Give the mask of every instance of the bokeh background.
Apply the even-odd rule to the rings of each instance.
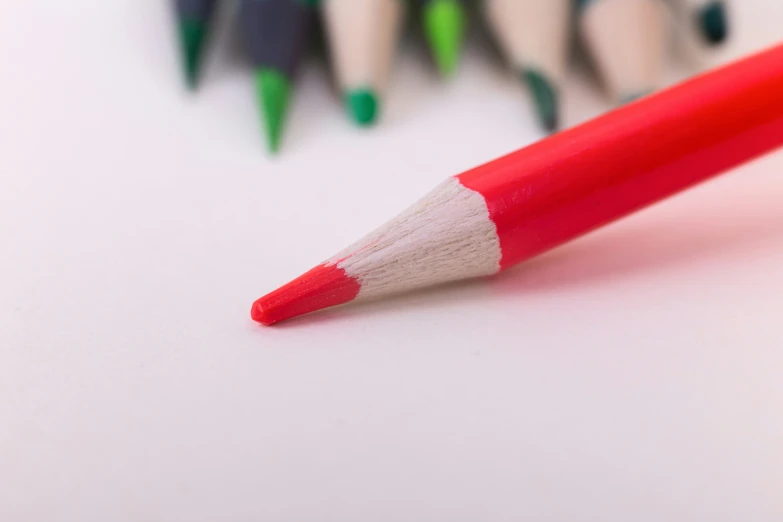
[[[282,155],[271,159],[263,150],[248,69],[224,26],[197,97],[183,91],[167,4],[134,0],[59,2],[0,1],[0,495],[0,521],[178,521],[442,521],[771,521],[783,519],[783,390],[781,386],[783,285],[783,158],[778,153],[488,281],[459,284],[360,307],[340,308],[266,330],[252,323],[248,311],[254,299],[316,264],[393,215],[445,177],[542,138],[522,91],[479,32],[472,32],[458,77],[446,84],[436,76],[416,32],[408,31],[397,60],[382,121],[369,133],[346,120],[322,62],[311,57],[300,78]],[[670,81],[783,39],[783,4],[778,0],[734,0],[731,42],[714,53],[680,53],[671,61]],[[574,125],[612,106],[584,66],[576,62],[565,89],[565,124]]]

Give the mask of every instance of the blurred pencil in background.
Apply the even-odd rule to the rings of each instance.
[[[435,63],[441,75],[445,77],[453,76],[458,66],[468,15],[465,10],[465,0],[419,0],[421,7],[421,16],[424,32]]]
[[[182,65],[186,84],[190,89],[195,89],[199,82],[204,50],[210,34],[216,8],[216,0],[175,0],[174,7]]]
[[[571,0],[485,0],[486,17],[502,51],[520,79],[528,85],[540,123],[547,131],[553,131],[558,127],[560,119],[560,85],[564,79],[569,38],[569,17]]]
[[[729,27],[728,8],[726,0],[675,0],[688,19],[689,23],[693,25],[706,43],[713,45],[721,43],[726,40],[729,32]]]
[[[338,86],[342,93],[348,113],[357,124],[364,126],[373,124],[377,119],[396,49],[405,9],[404,0],[322,0],[323,9],[332,65]]]
[[[593,59],[602,78],[617,103],[625,103],[657,90],[662,82],[666,52],[667,28],[665,7],[661,0],[580,0],[580,31],[589,54]]]
[[[277,152],[279,148],[295,78],[312,32],[315,14],[314,7],[315,2],[311,0],[241,0],[239,12],[240,22],[243,38],[254,67],[255,85],[261,117],[266,134],[268,147],[271,152]]]
[[[467,26],[475,12],[471,0],[238,0],[238,27],[252,63],[256,97],[269,151],[277,152],[280,148],[298,69],[312,39],[327,43],[330,65],[346,110],[356,124],[367,127],[378,121],[407,7],[419,9],[423,32],[436,67],[443,78],[453,75],[459,66]],[[600,78],[616,103],[625,103],[657,90],[662,84],[670,25],[674,21],[692,49],[719,44],[727,38],[729,30],[728,0],[480,0],[488,27],[518,80],[527,87],[539,125],[550,133],[561,127],[563,93],[573,28]],[[213,26],[219,0],[174,0],[185,82],[191,88],[198,86],[206,47]],[[323,17],[323,25],[316,23],[319,10]],[[670,17],[666,7],[673,8],[674,17]]]

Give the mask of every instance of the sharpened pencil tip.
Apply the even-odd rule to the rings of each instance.
[[[556,130],[559,124],[559,107],[558,92],[556,86],[541,73],[531,69],[525,69],[522,74],[523,79],[527,84],[534,99],[535,104],[538,117],[541,124],[547,132],[552,132]]]
[[[378,106],[378,97],[371,89],[358,89],[350,92],[346,95],[346,105],[348,110],[355,122],[361,126],[369,126],[373,124],[377,118]]]
[[[466,19],[463,6],[458,0],[434,0],[425,6],[424,17],[424,26],[427,39],[435,61],[441,75],[447,77],[454,74],[458,66]]]
[[[265,326],[269,326],[275,323],[268,315],[261,300],[256,300],[258,301],[254,302],[251,308],[251,316],[252,320],[257,322]]]
[[[255,301],[251,309],[251,319],[263,325],[268,326],[278,322],[314,311],[348,302],[356,297],[360,288],[360,284],[335,265],[320,265],[278,289]]]
[[[707,5],[700,11],[698,23],[707,42],[714,45],[722,42],[727,38],[728,32],[728,19],[724,2],[720,1],[714,1]]]
[[[256,90],[262,119],[266,134],[268,148],[271,153],[276,153],[279,149],[286,117],[291,87],[290,82],[282,72],[272,69],[259,69],[256,73]]]
[[[199,80],[203,50],[207,32],[206,27],[202,22],[187,19],[179,21],[179,35],[185,81],[187,87],[192,90],[196,89]]]

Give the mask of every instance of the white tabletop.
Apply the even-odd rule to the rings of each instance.
[[[85,0],[78,2],[0,1],[0,505],[0,520],[11,522],[286,521],[774,521],[783,517],[783,154],[773,155],[497,277],[311,316],[272,328],[257,327],[248,317],[251,301],[303,272],[398,212],[442,179],[540,138],[524,94],[481,43],[471,42],[458,78],[445,86],[436,78],[416,38],[409,39],[398,61],[381,126],[366,133],[346,121],[321,64],[310,63],[302,75],[281,156],[270,160],[263,151],[249,76],[222,35],[198,97],[183,94],[165,2]],[[736,0],[733,43],[705,62],[719,62],[769,44],[783,33],[783,2]],[[609,107],[589,77],[575,72],[566,93],[566,123],[577,123]]]

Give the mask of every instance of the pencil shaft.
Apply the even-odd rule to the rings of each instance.
[[[467,172],[458,177],[463,185],[479,192],[485,197],[491,218],[496,224],[502,248],[501,268],[506,268],[711,177],[782,145],[783,135],[783,45],[755,56],[693,79]]]
[[[217,0],[175,0],[175,8],[178,15],[184,18],[188,18],[201,21],[207,21],[211,16]]]
[[[301,61],[312,27],[314,13],[312,8],[298,0],[242,0],[240,4],[240,21],[247,49],[255,66],[273,68],[290,78],[294,76]]]

